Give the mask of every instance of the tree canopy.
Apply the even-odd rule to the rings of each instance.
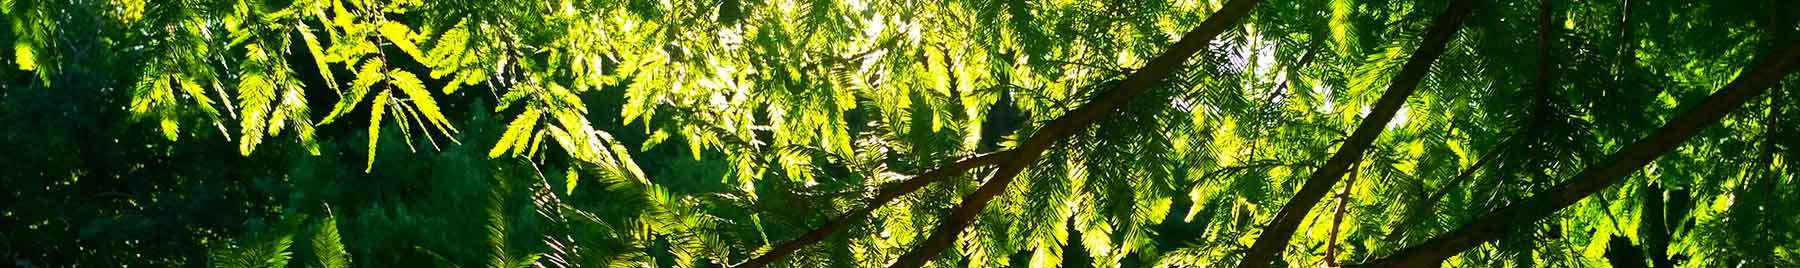
[[[0,60],[0,242],[0,253],[19,267],[1033,267],[1800,267],[1800,124],[1790,72],[1800,61],[1800,2],[1777,0],[1666,1],[1322,0],[1312,1],[826,0],[0,0]]]

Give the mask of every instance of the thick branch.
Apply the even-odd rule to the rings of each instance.
[[[782,257],[789,255],[804,247],[821,241],[829,235],[845,228],[853,221],[865,217],[874,210],[906,194],[916,191],[933,182],[958,175],[975,168],[993,165],[1002,161],[1010,155],[1010,151],[1003,151],[962,160],[943,167],[920,174],[912,178],[883,189],[868,201],[863,207],[843,213],[794,239],[777,244],[767,252],[755,258],[733,267],[763,267]]]
[[[1011,181],[1027,166],[1034,162],[1053,144],[1083,130],[1171,75],[1193,55],[1208,46],[1214,38],[1247,16],[1251,10],[1261,0],[1232,0],[1185,35],[1167,51],[1153,59],[1140,69],[1128,76],[1117,86],[1089,103],[1047,123],[1020,146],[1016,148],[1009,160],[1001,163],[992,178],[964,198],[962,203],[949,213],[918,247],[900,257],[891,267],[920,267],[954,244],[953,240],[968,226],[989,201],[1002,192]]]
[[[1739,108],[1753,96],[1759,95],[1791,70],[1800,58],[1800,45],[1786,44],[1784,51],[1771,58],[1760,59],[1759,63],[1743,71],[1736,79],[1695,106],[1690,111],[1671,121],[1648,136],[1639,140],[1610,156],[1607,160],[1586,169],[1564,182],[1522,201],[1491,212],[1456,230],[1440,235],[1421,244],[1400,250],[1386,258],[1376,260],[1360,266],[1367,267],[1435,267],[1449,257],[1501,236],[1507,232],[1509,226],[1527,226],[1617,182],[1640,169],[1659,156],[1675,148],[1706,126],[1716,123],[1727,114]]]
[[[1532,112],[1533,119],[1524,128],[1482,156],[1478,161],[1450,180],[1420,204],[1400,221],[1386,237],[1390,240],[1400,239],[1412,228],[1408,228],[1431,212],[1435,207],[1450,191],[1460,185],[1502,152],[1506,152],[1515,140],[1528,139],[1542,128],[1551,118],[1552,104],[1551,93],[1554,81],[1553,71],[1554,67],[1551,51],[1551,41],[1554,35],[1552,0],[1540,0],[1538,39],[1538,52],[1540,56],[1534,83],[1536,87],[1534,95],[1535,108]]]
[[[1472,0],[1456,0],[1451,3],[1445,12],[1435,19],[1426,34],[1421,45],[1408,60],[1393,80],[1393,84],[1378,100],[1367,116],[1334,155],[1308,178],[1296,195],[1286,203],[1239,263],[1238,268],[1265,268],[1281,253],[1308,212],[1344,174],[1350,165],[1360,160],[1364,152],[1374,141],[1428,72],[1433,61],[1446,50],[1447,43],[1453,38],[1472,8]]]

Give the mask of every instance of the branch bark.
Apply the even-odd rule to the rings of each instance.
[[[1187,33],[1167,51],[1153,59],[1144,66],[1125,78],[1119,85],[1083,106],[1049,122],[1018,147],[1012,150],[1010,158],[999,164],[994,175],[973,192],[964,197],[962,203],[952,210],[918,247],[903,255],[888,267],[920,267],[951,246],[956,238],[973,220],[989,201],[1002,192],[1006,187],[1024,168],[1037,160],[1045,150],[1055,143],[1083,130],[1171,75],[1193,55],[1208,46],[1214,38],[1245,18],[1261,0],[1232,0]]]
[[[1552,71],[1554,67],[1551,51],[1551,41],[1554,35],[1553,21],[1552,0],[1539,0],[1540,8],[1538,16],[1539,24],[1537,46],[1540,57],[1537,67],[1534,98],[1535,107],[1532,113],[1533,119],[1522,129],[1493,149],[1489,151],[1476,162],[1441,187],[1403,218],[1387,235],[1387,239],[1392,240],[1401,239],[1412,228],[1408,228],[1434,210],[1436,204],[1453,189],[1462,183],[1500,154],[1506,151],[1518,140],[1529,139],[1549,121],[1553,107],[1551,94],[1554,75]]]
[[[1378,100],[1367,116],[1334,155],[1308,178],[1296,195],[1285,204],[1251,247],[1237,267],[1242,268],[1265,268],[1281,253],[1308,212],[1345,173],[1350,165],[1359,161],[1365,151],[1374,141],[1428,72],[1433,61],[1445,52],[1447,44],[1455,35],[1473,7],[1472,0],[1456,0],[1451,3],[1445,12],[1435,18],[1420,46],[1408,60],[1393,80],[1393,84]]]
[[[1525,225],[1550,215],[1633,174],[1658,156],[1675,148],[1706,126],[1716,123],[1727,114],[1739,108],[1752,97],[1762,93],[1791,70],[1800,58],[1800,44],[1786,44],[1782,52],[1768,58],[1760,59],[1757,64],[1746,69],[1733,81],[1701,102],[1686,113],[1672,120],[1646,137],[1639,140],[1610,156],[1607,160],[1586,169],[1564,182],[1522,201],[1491,212],[1456,230],[1440,235],[1421,244],[1402,249],[1389,256],[1355,267],[1436,267],[1449,257],[1501,236],[1509,230],[1505,227]]]
[[[914,192],[933,182],[958,175],[972,169],[999,163],[1009,157],[1011,151],[1003,151],[965,159],[940,168],[923,173],[912,178],[883,189],[873,197],[862,207],[839,215],[794,239],[777,244],[768,251],[757,257],[732,267],[763,267],[804,247],[821,241],[829,235],[845,228],[853,221],[865,217],[875,209],[885,205],[906,194]]]

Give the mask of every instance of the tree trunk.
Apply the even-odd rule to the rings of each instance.
[[[1458,0],[1452,2],[1444,13],[1435,19],[1426,34],[1421,45],[1405,64],[1393,80],[1393,84],[1379,99],[1356,129],[1334,155],[1311,175],[1294,197],[1289,200],[1276,215],[1274,220],[1266,227],[1239,264],[1239,268],[1265,268],[1281,253],[1308,212],[1345,173],[1350,165],[1359,161],[1365,151],[1385,128],[1388,121],[1392,118],[1428,72],[1433,61],[1446,50],[1446,45],[1455,35],[1473,7],[1472,0]]]
[[[1232,0],[1211,15],[1164,52],[1130,75],[1116,87],[1083,106],[1049,122],[1018,147],[1012,150],[1009,159],[1000,164],[992,178],[964,198],[961,204],[950,212],[918,247],[903,255],[888,267],[920,267],[954,244],[953,242],[993,197],[1003,192],[1007,185],[1027,166],[1033,163],[1053,144],[1077,133],[1128,102],[1174,73],[1194,54],[1207,47],[1214,38],[1242,20],[1261,0]]]
[[[1800,58],[1800,46],[1790,45],[1781,52],[1769,58],[1759,59],[1758,63],[1740,73],[1736,79],[1704,100],[1685,114],[1672,120],[1646,137],[1636,141],[1597,165],[1591,166],[1564,182],[1525,200],[1499,209],[1478,218],[1471,223],[1418,245],[1402,249],[1387,257],[1364,264],[1358,267],[1430,267],[1440,265],[1444,259],[1506,234],[1509,226],[1529,225],[1615,183],[1638,170],[1662,154],[1675,148],[1706,126],[1717,122],[1727,114],[1739,108],[1752,97],[1760,94],[1786,74]]]

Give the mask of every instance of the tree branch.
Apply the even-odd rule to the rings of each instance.
[[[963,198],[963,202],[953,209],[917,248],[903,255],[888,267],[920,267],[952,245],[957,236],[973,221],[975,217],[994,197],[1003,192],[1007,185],[1027,166],[1033,163],[1053,144],[1083,130],[1171,75],[1185,63],[1194,54],[1208,47],[1214,38],[1242,20],[1261,0],[1232,0],[1215,12],[1171,46],[1169,50],[1153,59],[1140,69],[1128,76],[1117,86],[1085,105],[1049,122],[1014,150],[1009,160],[1001,163],[991,179]]]
[[[1127,75],[1124,71],[1094,64],[1079,62],[1056,60],[1043,60],[1044,63],[1047,63],[1063,65],[1069,65],[1091,69],[1106,72],[1113,75]]]
[[[763,267],[804,247],[821,241],[829,235],[845,228],[853,221],[865,217],[874,210],[906,194],[914,192],[936,181],[956,176],[972,169],[996,164],[1009,157],[1011,151],[1003,151],[964,159],[940,168],[923,173],[905,181],[886,187],[870,199],[863,207],[843,213],[794,239],[777,244],[768,251],[757,257],[732,267]]]
[[[1636,65],[1636,58],[1635,54],[1636,40],[1632,32],[1631,9],[1632,0],[1623,0],[1621,4],[1622,14],[1620,24],[1620,54],[1618,58],[1618,62],[1614,69],[1619,77],[1623,78],[1627,72]]]
[[[1325,253],[1325,262],[1330,267],[1337,267],[1341,266],[1337,259],[1338,242],[1339,233],[1351,196],[1351,192],[1357,179],[1358,172],[1357,167],[1352,167],[1348,175],[1345,188],[1339,195],[1336,209],[1332,224],[1332,228],[1329,234],[1328,243]]]
[[[1780,118],[1784,115],[1782,108],[1784,91],[1782,84],[1778,82],[1771,87],[1776,91],[1769,96],[1769,109],[1765,118],[1764,151],[1759,162],[1762,166],[1758,171],[1763,172],[1765,175],[1759,183],[1763,184],[1762,194],[1763,203],[1767,204],[1774,195],[1774,191],[1780,181],[1778,170],[1774,169],[1775,155],[1777,151],[1776,147],[1779,143]]]
[[[1764,172],[1762,200],[1765,205],[1774,194],[1774,190],[1780,181],[1778,171],[1773,169],[1779,134],[1783,112],[1783,104],[1784,86],[1779,81],[1772,86],[1774,92],[1769,97],[1769,106],[1765,120],[1765,127],[1763,153],[1759,162],[1763,165],[1759,170]],[[1766,28],[1766,33],[1771,41],[1770,44],[1780,44],[1786,41],[1786,36],[1791,26],[1784,11],[1783,1],[1779,0],[1768,0],[1770,12],[1770,24]]]
[[[1415,224],[1427,214],[1431,213],[1436,205],[1453,189],[1462,183],[1500,154],[1508,150],[1517,140],[1530,138],[1549,121],[1553,107],[1551,95],[1554,78],[1553,74],[1554,64],[1551,52],[1551,41],[1554,35],[1552,0],[1539,0],[1540,8],[1538,16],[1539,24],[1537,46],[1540,57],[1537,67],[1534,98],[1535,106],[1531,116],[1534,118],[1522,129],[1483,156],[1476,162],[1441,187],[1402,219],[1387,236],[1390,241],[1402,238],[1412,228],[1406,228]]]
[[[1538,16],[1539,24],[1537,45],[1540,58],[1537,66],[1536,87],[1537,117],[1541,118],[1532,124],[1542,124],[1543,119],[1551,107],[1549,94],[1553,81],[1553,60],[1551,52],[1551,44],[1555,27],[1552,27],[1553,15],[1553,6],[1552,0],[1539,0],[1540,8]]]
[[[1589,167],[1568,180],[1530,198],[1483,215],[1467,225],[1436,237],[1418,245],[1402,249],[1386,257],[1356,267],[1435,267],[1448,258],[1507,233],[1509,226],[1525,226],[1564,208],[1615,183],[1640,169],[1659,156],[1675,148],[1706,126],[1716,123],[1727,114],[1739,108],[1752,97],[1761,94],[1791,70],[1800,58],[1800,44],[1787,44],[1783,51],[1770,58],[1759,59],[1758,63],[1741,72],[1735,80],[1702,101],[1688,112],[1672,120],[1654,132],[1608,157],[1606,161]]]
[[[1673,268],[1673,263],[1668,254],[1668,248],[1670,240],[1670,234],[1667,223],[1667,219],[1664,215],[1665,208],[1664,191],[1656,185],[1646,185],[1644,211],[1640,216],[1641,226],[1638,230],[1644,241],[1644,246],[1649,252],[1649,257],[1654,268]]]
[[[1278,160],[1267,160],[1263,161],[1250,161],[1246,164],[1235,166],[1223,167],[1209,172],[1201,177],[1198,181],[1209,181],[1215,177],[1241,171],[1262,168],[1285,167],[1306,167],[1317,168],[1316,165],[1305,163],[1292,163],[1282,162]]]
[[[1267,226],[1237,267],[1242,268],[1266,268],[1280,254],[1308,212],[1347,171],[1347,167],[1361,159],[1364,152],[1381,133],[1392,118],[1428,72],[1433,61],[1446,51],[1446,45],[1454,36],[1473,7],[1472,0],[1456,0],[1449,5],[1445,12],[1434,19],[1420,46],[1396,75],[1390,88],[1381,96],[1358,127],[1333,156],[1307,179],[1301,188],[1275,216],[1274,220]]]

